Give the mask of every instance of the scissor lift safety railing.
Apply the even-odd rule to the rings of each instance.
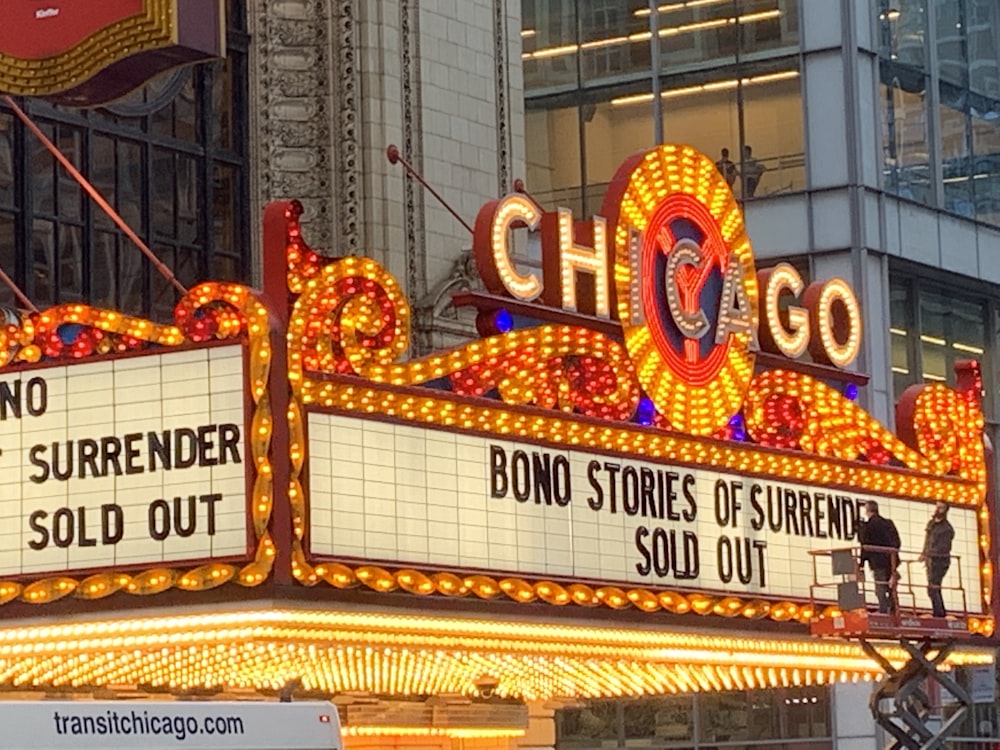
[[[973,706],[971,697],[942,666],[958,641],[971,637],[968,620],[976,614],[969,612],[961,575],[961,561],[953,555],[951,570],[956,572],[957,585],[941,586],[942,596],[947,591],[957,592],[951,599],[961,600],[961,608],[944,617],[935,617],[926,609],[918,608],[911,567],[922,562],[917,554],[877,547],[854,547],[812,551],[813,581],[810,592],[814,615],[810,630],[815,636],[857,639],[865,653],[883,669],[885,678],[876,683],[869,703],[874,720],[891,737],[886,750],[945,750],[947,738],[953,735]],[[895,575],[888,583],[892,612],[876,612],[875,580],[866,580],[859,562],[862,550],[898,553],[900,564]],[[956,703],[954,712],[939,725],[929,721],[932,704],[926,687],[936,682],[942,692],[952,696]],[[898,643],[907,657],[899,667],[889,661],[874,646],[875,641]],[[829,575],[820,575],[825,561],[831,566]]]

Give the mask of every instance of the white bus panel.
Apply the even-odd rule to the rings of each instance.
[[[286,703],[235,702],[65,701],[0,702],[0,750],[51,750],[63,748],[78,750],[307,750],[343,750],[337,711],[333,704],[318,702]]]

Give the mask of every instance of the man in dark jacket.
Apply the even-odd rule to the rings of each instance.
[[[934,617],[946,617],[941,587],[944,577],[950,567],[952,542],[954,537],[954,529],[947,519],[948,505],[938,501],[933,515],[927,525],[924,544],[920,560],[924,562],[927,568],[928,592]]]
[[[876,501],[866,501],[865,506],[868,518],[859,525],[858,537],[862,546],[861,561],[862,565],[867,561],[875,582],[875,589],[880,613],[896,613],[896,600],[893,589],[898,578],[896,571],[899,564],[900,537],[893,522],[879,514],[878,505]]]

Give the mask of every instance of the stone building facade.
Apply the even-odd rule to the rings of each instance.
[[[418,304],[416,345],[426,351],[443,337],[467,329],[449,308],[449,291],[471,282],[466,267],[470,237],[466,229],[399,165],[390,164],[385,153],[390,143],[470,225],[483,202],[509,191],[514,180],[524,173],[524,127],[518,4],[497,0],[267,0],[256,0],[247,11],[252,45],[250,64],[250,118],[253,216],[270,200],[295,198],[303,202],[306,240],[326,253],[367,255],[386,265]]]

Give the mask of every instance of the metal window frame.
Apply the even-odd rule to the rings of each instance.
[[[105,110],[98,116],[88,110],[59,109],[41,100],[20,100],[20,104],[35,121],[56,128],[72,128],[80,133],[80,166],[87,175],[94,160],[94,137],[108,137],[115,145],[114,181],[119,181],[118,144],[125,141],[139,145],[141,166],[142,218],[135,230],[152,246],[168,245],[174,248],[198,248],[198,273],[201,278],[209,277],[217,254],[236,259],[240,279],[248,282],[252,257],[248,238],[250,178],[249,119],[249,37],[247,33],[244,0],[228,0],[231,7],[244,14],[227,30],[227,42],[233,73],[232,125],[234,150],[216,148],[212,135],[212,84],[215,73],[212,63],[195,66],[193,72],[198,108],[196,124],[198,142],[175,139],[152,131],[150,113],[137,118],[140,127],[125,123]],[[81,288],[74,298],[90,299],[93,291],[93,251],[96,232],[109,232],[119,239],[114,268],[120,270],[120,255],[129,242],[118,230],[95,226],[96,208],[90,200],[84,198],[80,220],[63,218],[58,205],[58,165],[54,165],[53,193],[55,202],[52,214],[35,212],[32,182],[32,138],[22,123],[13,118],[14,206],[3,211],[14,218],[15,268],[6,269],[30,298],[37,299],[32,244],[33,224],[36,219],[54,222],[55,244],[50,272],[53,304],[67,299],[61,288],[59,253],[59,234],[62,224],[78,227],[82,233]],[[153,151],[158,148],[196,160],[200,193],[198,199],[200,245],[184,243],[177,238],[153,237]],[[237,168],[233,248],[217,248],[212,230],[213,170],[217,163]],[[153,310],[151,264],[142,257],[141,309],[128,309],[133,313],[147,315]],[[121,301],[121,288],[115,285],[116,303]],[[176,221],[176,195],[173,207]]]

